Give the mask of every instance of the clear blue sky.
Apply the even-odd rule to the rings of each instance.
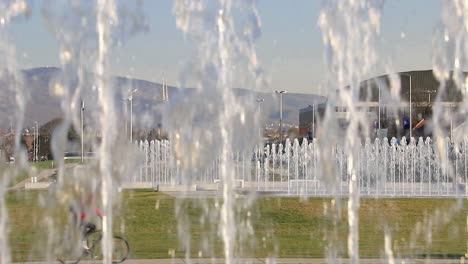
[[[322,36],[317,24],[317,18],[320,11],[321,0],[258,0],[258,7],[262,23],[262,35],[257,43],[257,51],[261,64],[271,79],[269,90],[286,89],[291,92],[322,93],[319,89],[324,75]],[[191,53],[190,45],[175,25],[175,19],[172,12],[173,2],[169,0],[144,0],[145,13],[149,26],[149,32],[135,36],[127,41],[124,47],[116,50],[113,56],[113,75],[127,75],[137,78],[160,82],[164,76],[171,85],[177,85],[179,72]],[[382,31],[378,48],[382,58],[388,58],[396,71],[400,71],[431,68],[432,33],[440,18],[440,2],[436,0],[393,0],[385,2],[382,20]],[[40,11],[42,1],[35,1],[30,19],[17,22],[12,26],[12,33],[17,52],[17,56],[20,67],[25,68],[44,66],[58,66],[58,44],[46,27]],[[377,70],[375,74],[383,74]]]

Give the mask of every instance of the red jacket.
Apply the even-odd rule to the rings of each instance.
[[[88,217],[85,212],[81,210],[80,213],[80,219],[83,220],[87,220]],[[101,218],[103,218],[104,214],[98,209],[100,208],[95,207],[94,209],[96,214]]]

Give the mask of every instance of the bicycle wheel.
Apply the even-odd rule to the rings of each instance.
[[[95,231],[87,235],[86,238],[87,247],[92,251],[99,245],[102,239],[102,231],[100,230],[95,230]]]
[[[55,256],[57,261],[63,264],[75,264],[79,262],[82,258],[86,257],[87,253],[88,253],[85,248],[85,242],[81,238],[81,233],[79,229],[71,228],[66,228],[63,233],[63,237],[59,239],[53,241],[53,247]]]
[[[121,263],[127,259],[129,254],[129,244],[125,239],[120,236],[114,236],[112,241],[113,245],[113,249],[111,259],[114,264]],[[90,252],[89,257],[93,260],[103,260],[101,240],[102,240],[102,234],[100,230],[91,234],[88,239],[88,244],[90,247]]]
[[[130,250],[128,242],[123,238],[119,236],[114,236],[113,239],[113,246],[112,259],[112,263],[120,263],[126,260],[128,257]]]
[[[57,257],[57,261],[63,264],[75,264],[79,262],[82,258],[86,257],[88,253],[83,249],[79,248],[81,249],[71,250],[68,252],[61,252]]]

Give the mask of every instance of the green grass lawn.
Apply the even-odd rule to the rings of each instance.
[[[295,198],[258,198],[251,205],[248,210],[243,207],[248,201],[240,197],[235,216],[241,224],[237,227],[246,238],[236,238],[236,254],[246,257],[324,257],[335,252],[337,256],[346,257],[348,228],[347,223],[347,200],[339,201],[316,198],[305,201]],[[395,256],[422,255],[426,254],[461,255],[467,252],[468,235],[467,224],[468,202],[446,199],[362,199],[359,214],[359,245],[361,257],[384,257],[384,233],[386,229],[390,235]],[[149,191],[125,191],[122,197],[122,207],[114,217],[114,230],[128,239],[131,249],[131,258],[170,258],[172,254],[178,257],[185,256],[181,246],[184,241],[178,238],[178,230],[185,234],[184,238],[190,238],[191,256],[222,257],[222,241],[217,237],[219,225],[215,219],[219,218],[220,201],[218,205],[214,199],[201,200],[189,199],[181,201],[160,193]],[[40,259],[41,248],[47,240],[47,232],[42,220],[47,219],[46,212],[39,204],[40,198],[45,192],[10,192],[7,198],[11,228],[10,240],[12,255],[15,261]],[[176,203],[186,210],[186,217],[175,214]],[[62,215],[54,216],[63,218],[67,210],[62,210]],[[178,229],[178,224],[183,228]]]
[[[39,170],[47,169],[51,169],[56,168],[56,165],[54,161],[52,160],[48,160],[44,161],[32,162],[29,164],[33,167],[34,167]],[[64,162],[65,164],[70,163],[79,163],[81,162],[80,159],[68,159],[64,160]]]

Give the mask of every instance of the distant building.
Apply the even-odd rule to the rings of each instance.
[[[319,121],[324,116],[326,105],[326,103],[321,103],[319,104],[312,104],[305,108],[299,110],[299,137],[312,139],[315,135],[315,131],[317,130]]]
[[[408,137],[411,128],[413,137],[421,137],[432,136],[432,116],[435,99],[442,112],[446,114],[448,118],[440,126],[446,131],[448,136],[454,128],[464,123],[465,117],[453,115],[463,97],[461,92],[455,85],[452,79],[446,80],[444,92],[440,90],[440,83],[433,74],[432,69],[423,71],[413,71],[397,73],[396,80],[400,79],[400,92],[399,99],[392,96],[390,89],[391,76],[387,75],[380,76],[361,82],[358,102],[354,104],[360,112],[365,112],[369,120],[369,136],[374,137]],[[300,136],[304,137],[310,135],[312,120],[314,115],[311,106],[300,110],[299,118],[300,130]],[[345,130],[347,126],[348,108],[339,102],[334,107],[339,126]],[[320,126],[318,117],[324,115],[325,107],[324,105],[315,113],[316,129]],[[410,97],[411,99],[411,118],[410,115]]]

